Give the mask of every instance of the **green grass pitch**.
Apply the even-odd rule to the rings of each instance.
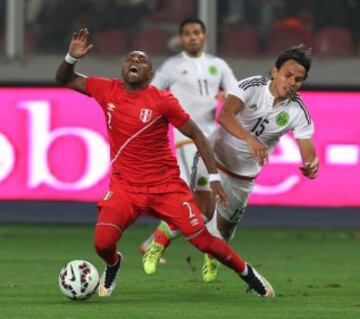
[[[141,257],[138,251],[139,244],[152,229],[148,227],[135,226],[128,230],[119,243],[119,248],[124,255],[125,260],[118,279],[118,286],[112,297],[104,299],[94,296],[86,301],[71,301],[62,295],[58,287],[58,274],[61,267],[71,259],[85,259],[91,261],[102,273],[103,265],[93,249],[93,226],[35,225],[0,225],[0,319],[60,318],[69,319],[134,318],[138,319],[153,318],[199,318],[203,319],[222,318],[272,318],[276,319],[317,318],[360,318],[360,240],[357,231],[335,230],[239,229],[232,246],[246,259],[250,261],[272,284],[278,295],[274,300],[266,300],[247,293],[245,284],[231,271],[222,266],[217,283],[207,284],[201,281],[202,256],[183,239],[178,239],[166,253],[167,263],[159,266],[158,271],[154,276],[148,277],[143,273]],[[185,261],[190,258],[190,264]]]

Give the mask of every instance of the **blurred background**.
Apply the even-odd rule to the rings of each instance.
[[[55,71],[66,53],[68,42],[73,32],[82,27],[88,27],[94,47],[91,54],[78,65],[78,69],[86,74],[119,77],[122,56],[132,49],[143,49],[152,56],[155,68],[169,56],[179,52],[178,29],[180,21],[188,17],[199,17],[206,23],[209,36],[207,51],[223,58],[229,63],[238,79],[257,74],[266,74],[281,51],[295,44],[304,43],[313,48],[315,59],[309,78],[301,94],[315,122],[316,132],[315,138],[321,162],[319,178],[315,181],[304,180],[299,173],[300,160],[294,141],[289,137],[284,137],[258,182],[258,187],[251,200],[250,212],[244,219],[244,225],[327,226],[360,227],[360,125],[360,0],[174,0],[49,0],[0,0],[0,222],[94,222],[96,214],[95,203],[107,190],[108,149],[102,115],[92,100],[79,94],[57,87],[54,80]]]
[[[307,85],[327,85],[357,87],[360,67],[358,62],[360,37],[360,0],[306,0],[302,1],[286,0],[184,0],[180,1],[170,0],[76,0],[0,0],[0,37],[1,81],[52,82],[54,65],[65,52],[69,38],[73,32],[86,25],[90,29],[94,46],[90,71],[118,75],[116,64],[119,56],[134,48],[142,48],[151,53],[157,66],[167,55],[179,52],[177,36],[179,22],[186,17],[198,16],[206,22],[210,37],[208,51],[222,56],[230,62],[237,76],[241,77],[258,72],[264,72],[278,52],[295,43],[302,42],[313,47],[317,60]]]

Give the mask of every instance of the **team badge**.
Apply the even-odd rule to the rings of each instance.
[[[197,183],[198,186],[206,186],[208,183],[208,179],[209,178],[202,176],[198,178]]]
[[[209,73],[214,76],[218,75],[219,72],[218,71],[217,67],[213,65],[212,65],[210,66],[209,67]]]
[[[288,124],[289,120],[289,114],[286,112],[282,112],[276,116],[276,121],[277,125],[282,126],[284,126]]]
[[[146,123],[150,121],[152,114],[152,110],[148,109],[141,109],[140,114],[140,120],[144,123]]]

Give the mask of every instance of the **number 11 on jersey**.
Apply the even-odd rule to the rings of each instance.
[[[198,82],[198,86],[200,95],[209,95],[208,83],[207,79],[203,79],[203,80],[200,79],[196,82]]]

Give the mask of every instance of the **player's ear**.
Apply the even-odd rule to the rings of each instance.
[[[209,42],[208,41],[208,37],[209,38],[207,33],[206,32],[204,37],[205,39],[205,43]]]
[[[271,70],[271,78],[274,79],[274,78],[277,74],[278,72],[278,68],[277,70],[276,66],[273,66]]]
[[[150,71],[148,74],[148,81],[150,82],[152,79],[154,75],[153,71]]]

